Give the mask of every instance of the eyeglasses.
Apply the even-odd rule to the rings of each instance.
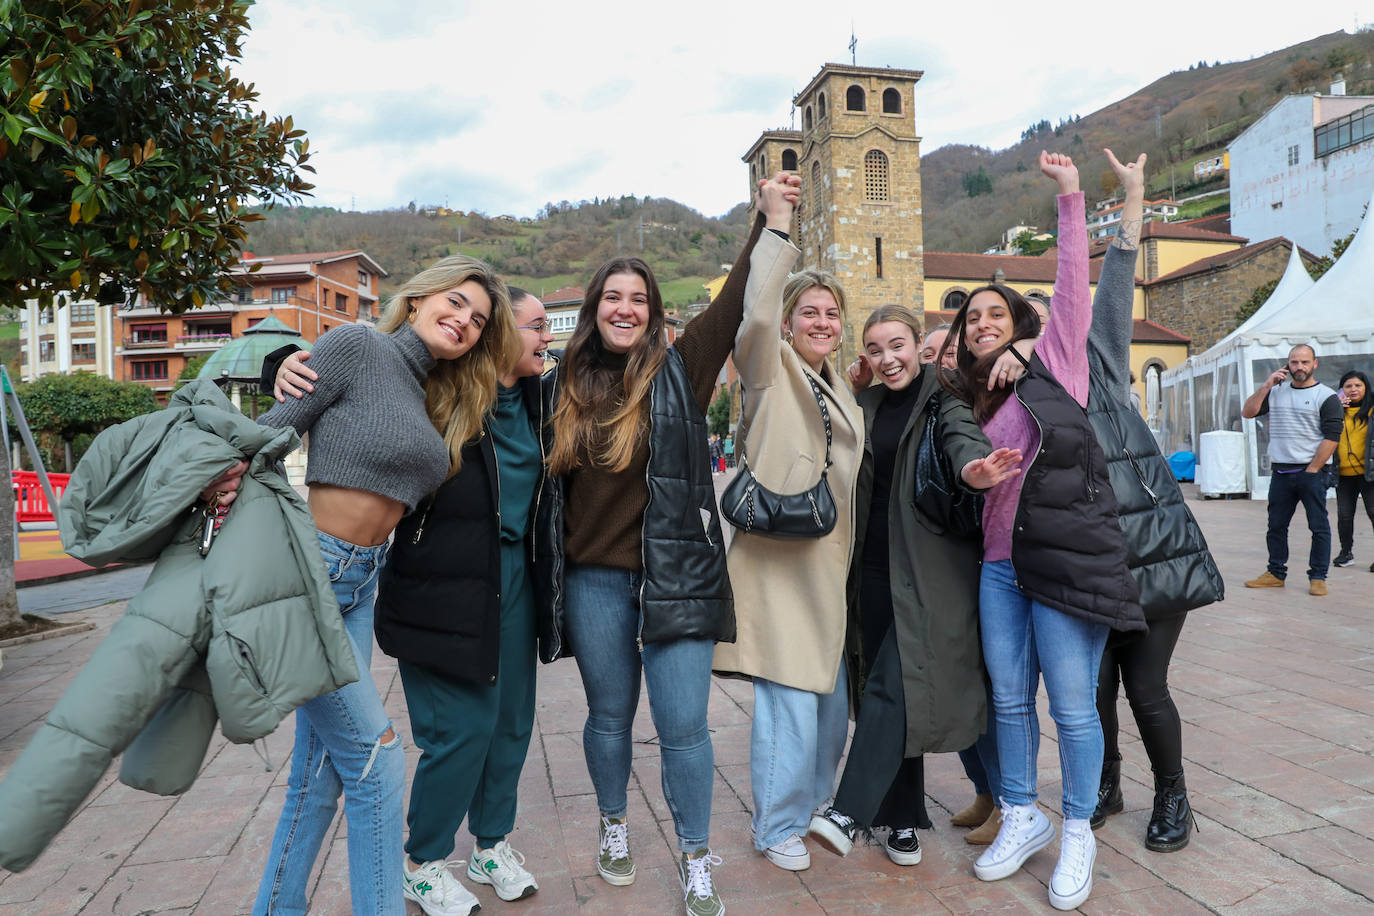
[[[542,334],[546,327],[548,327],[548,322],[545,320],[540,320],[529,325],[523,326],[518,326],[518,329],[525,329],[534,331],[537,333]]]

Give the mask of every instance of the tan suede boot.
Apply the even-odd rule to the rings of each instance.
[[[961,827],[978,827],[985,823],[988,817],[993,811],[995,807],[992,794],[978,794],[972,804],[951,817],[951,825]]]
[[[996,838],[1001,828],[1002,812],[1000,808],[994,808],[983,824],[965,835],[965,842],[974,845],[990,845]]]

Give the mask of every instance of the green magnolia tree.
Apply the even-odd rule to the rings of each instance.
[[[258,93],[230,73],[229,64],[239,58],[251,0],[0,0],[0,307],[87,297],[102,303],[124,302],[141,292],[150,304],[178,313],[230,291],[228,271],[237,261],[247,222],[262,218],[247,207],[297,199],[311,189],[308,142],[289,117],[270,118],[255,108]],[[0,627],[17,621],[11,525],[0,522]],[[0,486],[0,517],[13,516],[13,493]]]
[[[732,402],[730,390],[723,386],[709,406],[707,412],[708,429],[711,434],[725,436],[728,432]]]
[[[238,58],[251,0],[132,0],[126,3],[61,0],[0,0],[0,94],[4,104],[0,129],[0,304],[17,306],[34,297],[46,304],[59,292],[112,304],[140,291],[150,303],[178,313],[230,290],[227,270],[236,264],[245,223],[262,217],[246,210],[249,203],[294,200],[311,188],[300,173],[309,170],[308,142],[288,117],[271,119],[253,108],[257,93],[232,75],[226,64]]]

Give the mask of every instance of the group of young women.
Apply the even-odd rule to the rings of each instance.
[[[711,673],[752,678],[755,696],[751,753],[754,845],[782,869],[808,867],[807,834],[843,855],[862,828],[889,827],[884,848],[899,865],[921,861],[917,829],[931,826],[924,804],[922,754],[963,750],[1001,800],[999,833],[974,868],[985,881],[1010,875],[1055,832],[1035,803],[1036,691],[1043,670],[1059,737],[1066,819],[1050,902],[1076,907],[1090,892],[1103,737],[1097,714],[1098,668],[1109,633],[1146,629],[1106,461],[1088,419],[1090,307],[1083,197],[1068,158],[1042,154],[1041,170],[1059,184],[1059,266],[1049,330],[1022,296],[997,283],[974,291],[941,341],[921,340],[919,320],[899,305],[880,308],[864,325],[865,369],[845,377],[830,363],[847,327],[844,289],[823,271],[790,272],[800,252],[788,235],[802,182],[787,173],[759,183],[757,224],[719,296],[669,347],[659,289],[647,263],[617,257],[593,275],[573,334],[555,369],[543,372],[551,336],[541,303],[466,256],[447,257],[403,285],[377,328],[336,328],[308,354],[273,354],[263,372],[282,402],[261,420],[309,434],[309,502],[362,680],[300,707],[287,794],[253,912],[305,913],[308,880],[342,792],[348,819],[349,876],[354,912],[402,913],[408,898],[432,916],[469,915],[479,903],[454,873],[455,834],[465,819],[474,841],[465,875],[511,901],[536,893],[538,884],[509,840],[533,720],[535,659],[576,658],[589,706],[582,742],[599,809],[597,873],[612,886],[637,878],[626,807],[634,722],[642,676],[660,746],[663,792],[674,822],[685,911],[700,916],[724,912],[709,853],[713,760],[707,712]],[[732,353],[743,385],[737,463],[775,493],[828,484],[836,521],[822,536],[784,540],[762,531],[734,530],[727,554],[713,482],[704,414],[723,364]],[[402,839],[403,748],[368,672],[372,635],[397,660],[419,757]],[[848,766],[828,808],[851,714],[858,713]],[[1143,190],[1139,167],[1112,161],[1127,188]],[[235,467],[205,492],[233,492]]]

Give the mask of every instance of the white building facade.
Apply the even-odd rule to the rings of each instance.
[[[1374,96],[1306,95],[1283,98],[1229,145],[1232,233],[1254,239],[1284,236],[1312,252],[1327,254],[1334,241],[1347,235],[1360,224],[1364,207],[1374,189]]]
[[[31,381],[43,375],[87,371],[114,378],[115,350],[114,307],[88,300],[40,308],[35,299],[31,301],[20,312],[20,381]]]

